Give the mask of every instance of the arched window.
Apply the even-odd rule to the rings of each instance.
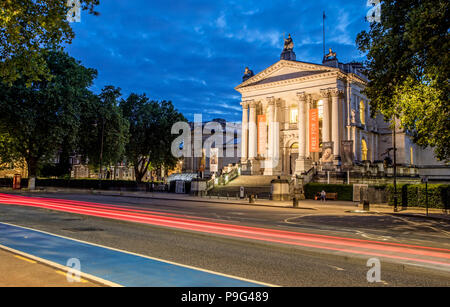
[[[323,117],[323,111],[324,107],[323,100],[319,100],[317,103],[318,112],[319,116],[319,119],[322,119]]]
[[[366,110],[365,109],[365,105],[363,100],[361,100],[360,103],[360,120],[361,124],[365,125],[365,114]]]
[[[368,160],[368,149],[367,144],[364,138],[362,139],[361,140],[361,157],[362,161],[364,161]]]
[[[293,107],[292,109],[291,107],[290,114],[290,123],[293,124],[297,123],[298,121],[298,109],[297,107]]]

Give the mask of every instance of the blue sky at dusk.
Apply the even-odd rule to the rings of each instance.
[[[94,16],[82,11],[81,22],[72,24],[76,34],[74,41],[67,49],[70,55],[80,60],[85,66],[97,69],[99,74],[92,89],[97,93],[106,84],[120,87],[125,98],[130,92],[143,93],[155,100],[170,100],[191,121],[194,113],[203,113],[203,119],[224,118],[230,121],[241,121],[240,94],[233,89],[240,83],[246,66],[257,73],[278,61],[283,47],[283,34],[291,33],[295,45],[294,50],[299,61],[321,63],[323,53],[322,40],[322,12],[326,10],[326,48],[332,47],[341,62],[361,61],[365,58],[355,47],[356,34],[369,27],[365,19],[368,9],[366,0],[338,1],[310,1],[306,0],[264,1],[243,0],[237,1],[170,0],[102,0],[97,9],[101,16]]]

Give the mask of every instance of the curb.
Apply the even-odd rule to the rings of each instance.
[[[33,255],[28,253],[24,252],[2,245],[0,245],[0,250],[1,250],[33,260],[42,265],[56,269],[57,269],[66,273],[70,272],[71,268]],[[104,286],[111,287],[124,287],[118,284],[95,276],[81,271],[77,271],[80,277],[89,281],[89,282]]]
[[[402,216],[416,218],[430,220],[444,221],[450,223],[450,218],[441,217],[431,216],[421,215],[410,213],[391,213],[387,212],[383,214],[386,214],[394,216]]]
[[[99,195],[115,197],[125,197],[145,199],[165,200],[180,201],[201,202],[208,203],[212,203],[232,205],[254,206],[261,207],[267,207],[287,209],[298,209],[313,210],[317,210],[316,208],[308,207],[279,206],[267,204],[263,204],[243,202],[237,203],[235,202],[217,201],[213,199],[208,200],[204,199],[188,199],[176,198],[154,197],[134,195],[128,195],[106,194],[101,192],[97,192],[93,193],[90,191],[77,191],[72,193]],[[25,191],[16,193],[8,193],[11,194],[19,194],[30,193],[34,194],[47,193],[71,193],[64,191],[55,191],[37,190],[33,192],[29,191]]]

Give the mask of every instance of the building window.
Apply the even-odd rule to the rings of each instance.
[[[413,148],[411,145],[410,150],[410,164],[413,165],[414,163],[414,157]]]
[[[363,100],[361,100],[360,103],[360,120],[361,124],[365,125],[366,121],[365,123],[365,114],[366,110],[365,109],[365,105]]]
[[[367,144],[364,138],[362,139],[361,140],[361,155],[362,161],[364,161],[368,160],[368,149]]]
[[[292,123],[293,124],[298,122],[298,109],[296,108],[291,108],[290,113],[290,123]]]
[[[318,113],[319,119],[322,119],[323,117],[323,108],[324,110],[323,100],[319,100],[317,103]]]

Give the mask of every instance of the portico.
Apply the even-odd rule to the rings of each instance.
[[[367,100],[360,92],[367,81],[357,68],[359,64],[342,64],[337,61],[336,54],[331,51],[324,59],[323,64],[313,64],[295,60],[292,37],[285,45],[279,61],[256,75],[244,78],[243,83],[235,88],[242,96],[242,117],[241,160],[244,171],[257,175],[299,175],[307,172],[315,165],[321,166],[325,164],[338,170],[341,164],[340,160],[341,150],[340,145],[342,140],[357,140],[351,128],[355,125],[350,115],[356,112],[356,98],[366,104]],[[326,146],[327,154],[323,154]]]

